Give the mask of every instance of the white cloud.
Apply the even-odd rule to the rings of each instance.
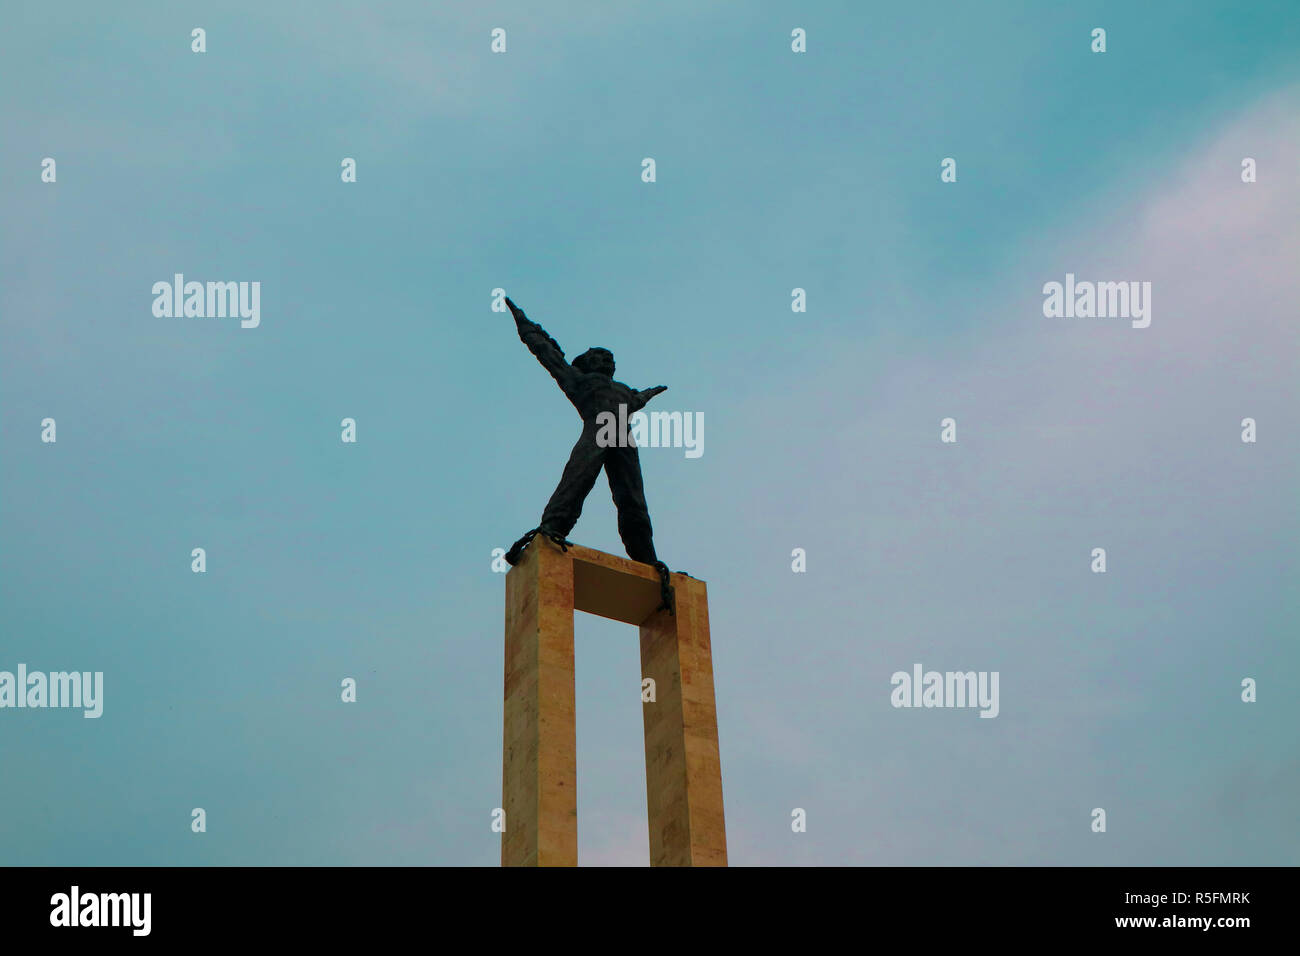
[[[809,574],[778,594],[752,592],[760,578],[710,580],[749,609],[714,632],[733,686],[763,686],[764,693],[735,694],[728,730],[753,736],[745,752],[767,747],[767,760],[723,756],[733,807],[738,787],[792,787],[837,822],[816,850],[821,862],[1088,862],[1061,815],[1087,809],[1105,781],[1126,781],[1126,761],[1146,758],[1130,728],[1146,724],[1174,761],[1207,701],[1178,687],[1179,676],[1222,646],[1202,621],[1215,587],[1241,591],[1272,611],[1284,600],[1249,565],[1294,559],[1295,413],[1299,407],[1300,197],[1291,169],[1300,150],[1300,89],[1292,88],[1256,105],[1149,186],[1146,199],[1114,205],[1098,195],[1091,224],[1057,222],[994,287],[982,340],[892,358],[882,379],[864,377],[881,358],[846,346],[811,387],[796,382],[768,407],[751,410],[756,429],[733,465],[766,475],[736,510],[759,519],[730,546],[747,553],[811,541]],[[938,668],[1001,669],[1004,713],[997,721],[966,720],[967,714],[893,711],[886,702],[889,672],[916,661]],[[1120,319],[1043,318],[1041,286],[1068,273],[1084,278],[1153,282],[1152,327],[1139,331]],[[774,446],[772,425],[796,414],[835,423],[835,443]],[[1150,800],[1168,799],[1171,818],[1194,818],[1178,787],[1201,768],[1173,766],[1150,777]],[[1129,848],[1131,862],[1154,862],[1194,835],[1170,826],[1166,843]],[[783,853],[776,830],[737,835],[766,861]],[[786,744],[802,736],[833,752],[813,767]],[[1243,416],[1259,419],[1262,444],[1245,447],[1237,435]],[[1109,548],[1109,575],[1087,573],[1089,550]],[[939,418],[958,419],[959,445],[939,445]],[[1241,157],[1259,160],[1260,182],[1240,182]],[[1231,638],[1248,651],[1267,635],[1246,629]],[[870,815],[855,813],[868,778],[875,784]],[[821,710],[792,709],[811,696]]]

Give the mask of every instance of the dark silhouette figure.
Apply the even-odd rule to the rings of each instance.
[[[630,558],[658,568],[669,608],[668,569],[656,556],[637,449],[626,427],[628,418],[665,389],[665,385],[639,391],[614,380],[615,362],[609,349],[591,348],[568,363],[560,346],[508,298],[504,299],[514,317],[520,339],[556,381],[583,419],[583,430],[570,455],[559,483],[544,510],[539,526],[515,543],[505,557],[514,566],[535,534],[543,534],[565,548],[569,543],[565,539],[580,517],[583,503],[604,467],[617,511],[619,533]],[[610,420],[602,412],[612,416],[614,442],[610,442]]]

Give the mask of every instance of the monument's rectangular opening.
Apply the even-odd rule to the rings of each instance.
[[[577,767],[578,863],[582,866],[646,866],[650,864],[642,716],[640,662],[638,630],[625,624],[588,613],[575,614],[575,712]]]

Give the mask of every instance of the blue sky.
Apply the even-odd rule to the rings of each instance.
[[[569,351],[607,345],[631,386],[669,385],[657,407],[704,414],[705,455],[646,448],[641,460],[660,555],[709,583],[728,836],[733,864],[1288,864],[1300,852],[1296,600],[1300,101],[1300,16],[1292,3],[899,5],[666,2],[657,4],[219,4],[20,4],[0,40],[10,82],[0,102],[0,265],[0,669],[103,670],[105,715],[0,710],[0,862],[20,864],[496,864],[490,813],[500,802],[503,580],[490,555],[535,524],[578,430],[577,416],[490,301],[501,286]],[[634,631],[580,614],[577,630],[580,860],[633,865],[647,861],[638,664]],[[890,708],[890,675],[913,665],[1001,672],[1001,714]],[[1153,282],[1153,324],[1043,318],[1041,287],[1066,275]],[[174,275],[262,282],[262,324],[153,317],[150,288]],[[622,553],[603,480],[572,538]],[[1258,703],[1239,701],[1241,678],[1259,679]],[[958,420],[957,444],[939,443],[939,420]],[[1244,416],[1259,421],[1258,444],[1238,440]],[[358,703],[339,702],[344,676],[358,678]],[[957,158],[958,182],[939,182],[940,159]],[[190,808],[207,810],[208,833],[190,833]],[[357,158],[358,182],[339,182],[342,157]],[[208,572],[190,573],[191,548],[207,548]],[[489,32],[507,29],[508,53],[490,54]],[[191,28],[206,28],[208,53],[190,53]],[[808,833],[790,832],[791,808],[808,810]],[[1107,574],[1087,570],[1096,546],[1108,549]],[[790,312],[791,288],[807,289],[808,313]],[[343,417],[358,421],[358,443],[339,442]],[[790,572],[792,548],[808,550],[808,573]],[[1259,182],[1240,182],[1244,156],[1258,160]],[[40,442],[42,418],[58,420],[57,444]],[[792,28],[807,29],[808,53],[790,52]],[[1091,832],[1091,808],[1107,809],[1108,832]],[[57,159],[58,183],[39,181],[45,156]],[[1105,55],[1088,48],[1095,26],[1108,30]],[[657,183],[640,181],[645,156],[656,158]]]

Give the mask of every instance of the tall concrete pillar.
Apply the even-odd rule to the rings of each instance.
[[[682,574],[671,575],[676,597],[676,615],[660,609],[659,575],[648,565],[579,546],[564,550],[538,535],[506,578],[503,804],[506,828],[502,840],[502,865],[577,865],[576,734],[575,730],[573,613],[581,610],[639,627],[642,677],[654,679],[655,701],[643,703],[650,861],[652,865],[727,865],[706,583]],[[638,685],[628,680],[630,694]]]

